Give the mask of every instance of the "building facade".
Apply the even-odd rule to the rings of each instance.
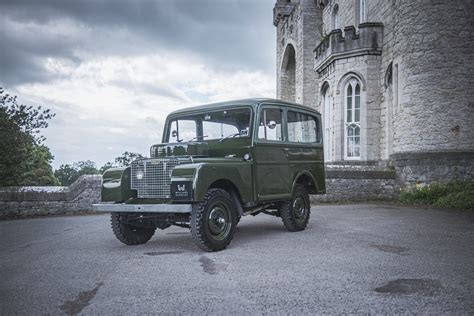
[[[472,178],[474,154],[474,22],[474,5],[473,1],[403,0],[277,0],[274,9],[274,24],[277,30],[277,98],[305,104],[318,109],[323,115],[325,158],[329,169],[357,166],[379,170],[391,169],[396,171],[397,183],[401,186],[414,183]]]

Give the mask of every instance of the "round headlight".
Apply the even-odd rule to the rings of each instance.
[[[243,157],[245,161],[249,161],[251,158],[250,154],[246,153]]]
[[[136,177],[138,180],[142,180],[144,176],[144,173],[142,171],[138,171],[136,175]]]

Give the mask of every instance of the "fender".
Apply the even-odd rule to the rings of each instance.
[[[123,167],[121,168],[112,168],[108,169],[104,172],[102,176],[101,197],[101,202],[123,202],[131,198],[136,197],[136,192],[131,190],[130,185],[131,185],[130,176],[131,171],[130,167]]]
[[[316,191],[316,193],[320,191],[319,190],[318,183],[312,173],[306,170],[301,170],[303,171],[298,172],[294,178],[293,180],[292,187],[292,191],[293,193],[297,182],[300,177],[304,175],[310,177],[315,187]]]
[[[224,180],[231,182],[239,191],[240,196],[243,202],[249,202],[253,201],[252,172],[251,164],[240,160],[235,161],[207,162],[181,165],[174,168],[172,174],[171,182],[178,181],[192,181],[193,189],[193,201],[196,202],[201,201],[209,188],[215,181]]]

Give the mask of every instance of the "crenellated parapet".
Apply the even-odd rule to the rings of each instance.
[[[291,15],[295,8],[295,4],[290,2],[282,1],[278,1],[275,5],[273,11],[273,22],[274,26],[277,26],[280,21],[281,20]]]
[[[314,51],[315,63],[315,69],[318,73],[325,69],[334,60],[356,56],[365,55],[379,55],[382,53],[383,33],[383,23],[371,22],[360,24],[358,30],[353,26],[344,27],[344,33],[339,29],[334,30],[324,37]]]

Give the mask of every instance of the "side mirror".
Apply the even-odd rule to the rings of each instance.
[[[276,122],[272,120],[273,121],[270,121],[267,123],[267,127],[270,129],[275,129],[277,124],[276,123]]]
[[[171,136],[174,138],[178,137],[177,136],[177,132],[178,131],[174,130],[171,132]]]

